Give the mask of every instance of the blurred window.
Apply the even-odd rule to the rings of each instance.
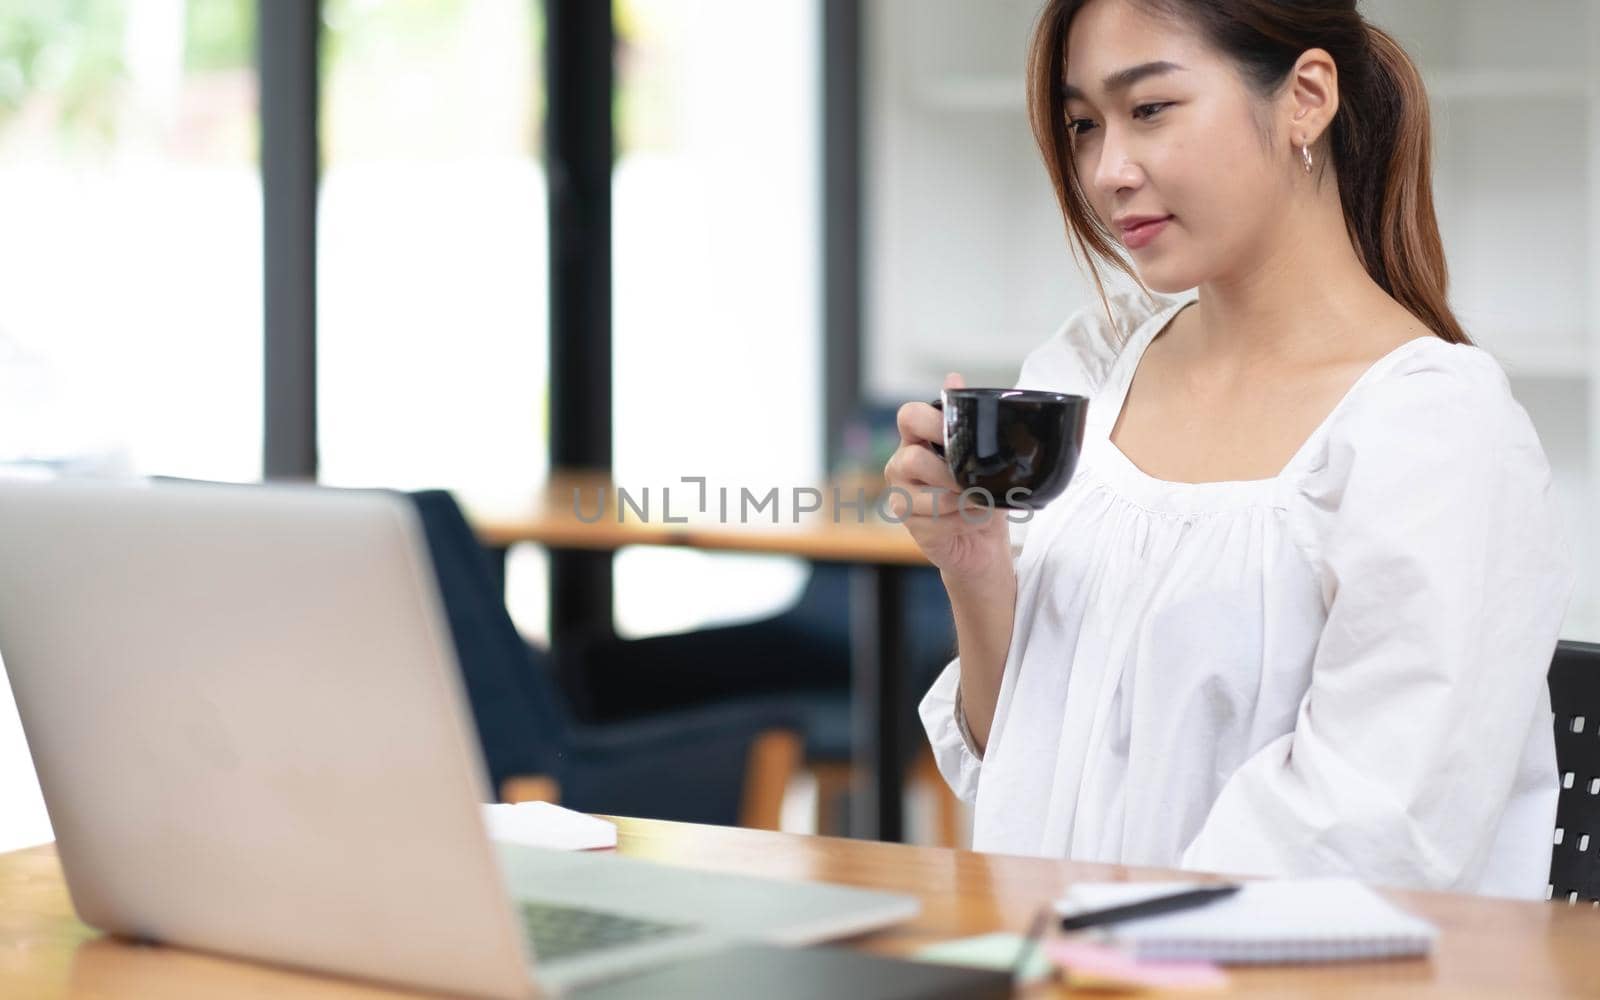
[[[132,472],[243,480],[259,477],[261,444],[261,220],[252,0],[32,0],[0,7],[0,284],[0,462],[46,464],[90,472]]]
[[[620,0],[614,6],[618,37],[616,120],[618,155],[613,184],[614,335],[613,352],[614,472],[623,487],[650,487],[656,498],[684,476],[705,476],[709,485],[748,486],[758,494],[816,484],[823,472],[820,310],[820,10],[815,0]],[[808,571],[799,561],[637,548],[616,558],[616,626],[624,636],[659,633],[772,613],[795,599]]]

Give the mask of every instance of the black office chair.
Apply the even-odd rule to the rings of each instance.
[[[1550,696],[1553,709],[1557,763],[1561,778],[1550,879],[1553,901],[1600,903],[1600,645],[1565,641],[1558,643],[1549,675]]]
[[[755,703],[654,714],[607,725],[583,725],[573,719],[554,681],[547,655],[525,643],[508,615],[485,554],[452,495],[439,490],[411,494],[425,534],[495,794],[515,779],[534,775],[555,780],[562,804],[581,811],[728,825],[737,824],[776,827],[776,812],[800,749],[792,714],[776,703]]]
[[[740,696],[783,695],[847,696],[850,688],[851,566],[818,562],[795,604],[776,615],[752,622],[630,640],[607,637],[573,637],[571,647],[595,719],[623,718],[667,707],[683,707]],[[913,568],[903,571],[904,617],[901,627],[911,668],[908,684],[918,695],[953,653],[954,635],[948,600],[936,569]]]

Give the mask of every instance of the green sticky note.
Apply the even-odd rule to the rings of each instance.
[[[943,964],[1006,971],[1014,969],[1026,939],[1023,935],[1000,932],[942,942],[925,947],[911,956],[917,960]],[[1023,971],[1023,979],[1029,981],[1047,978],[1054,971],[1039,942],[1035,942]]]

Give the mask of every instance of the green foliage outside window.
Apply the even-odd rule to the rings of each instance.
[[[111,143],[119,127],[119,101],[130,80],[127,57],[130,4],[124,0],[28,0],[0,5],[0,133],[26,111],[50,115],[61,138],[77,143]],[[183,70],[189,75],[242,70],[254,65],[254,0],[186,0],[184,8]]]

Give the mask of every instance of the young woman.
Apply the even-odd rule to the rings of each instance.
[[[1085,452],[1070,490],[1033,518],[1014,556],[1005,517],[958,517],[954,480],[927,443],[941,438],[942,415],[922,402],[900,409],[901,444],[885,474],[914,498],[905,523],[949,589],[960,654],[924,698],[921,713],[945,778],[974,808],[977,849],[1239,873],[1343,874],[1385,884],[1544,898],[1558,786],[1545,676],[1572,583],[1539,440],[1494,359],[1471,345],[1446,304],[1445,266],[1430,198],[1427,96],[1407,55],[1348,0],[1050,0],[1038,21],[1029,67],[1033,126],[1077,251],[1116,263],[1154,292],[1199,291],[1179,302],[1125,294],[1076,316],[1025,360],[1019,384],[1091,397]]]

